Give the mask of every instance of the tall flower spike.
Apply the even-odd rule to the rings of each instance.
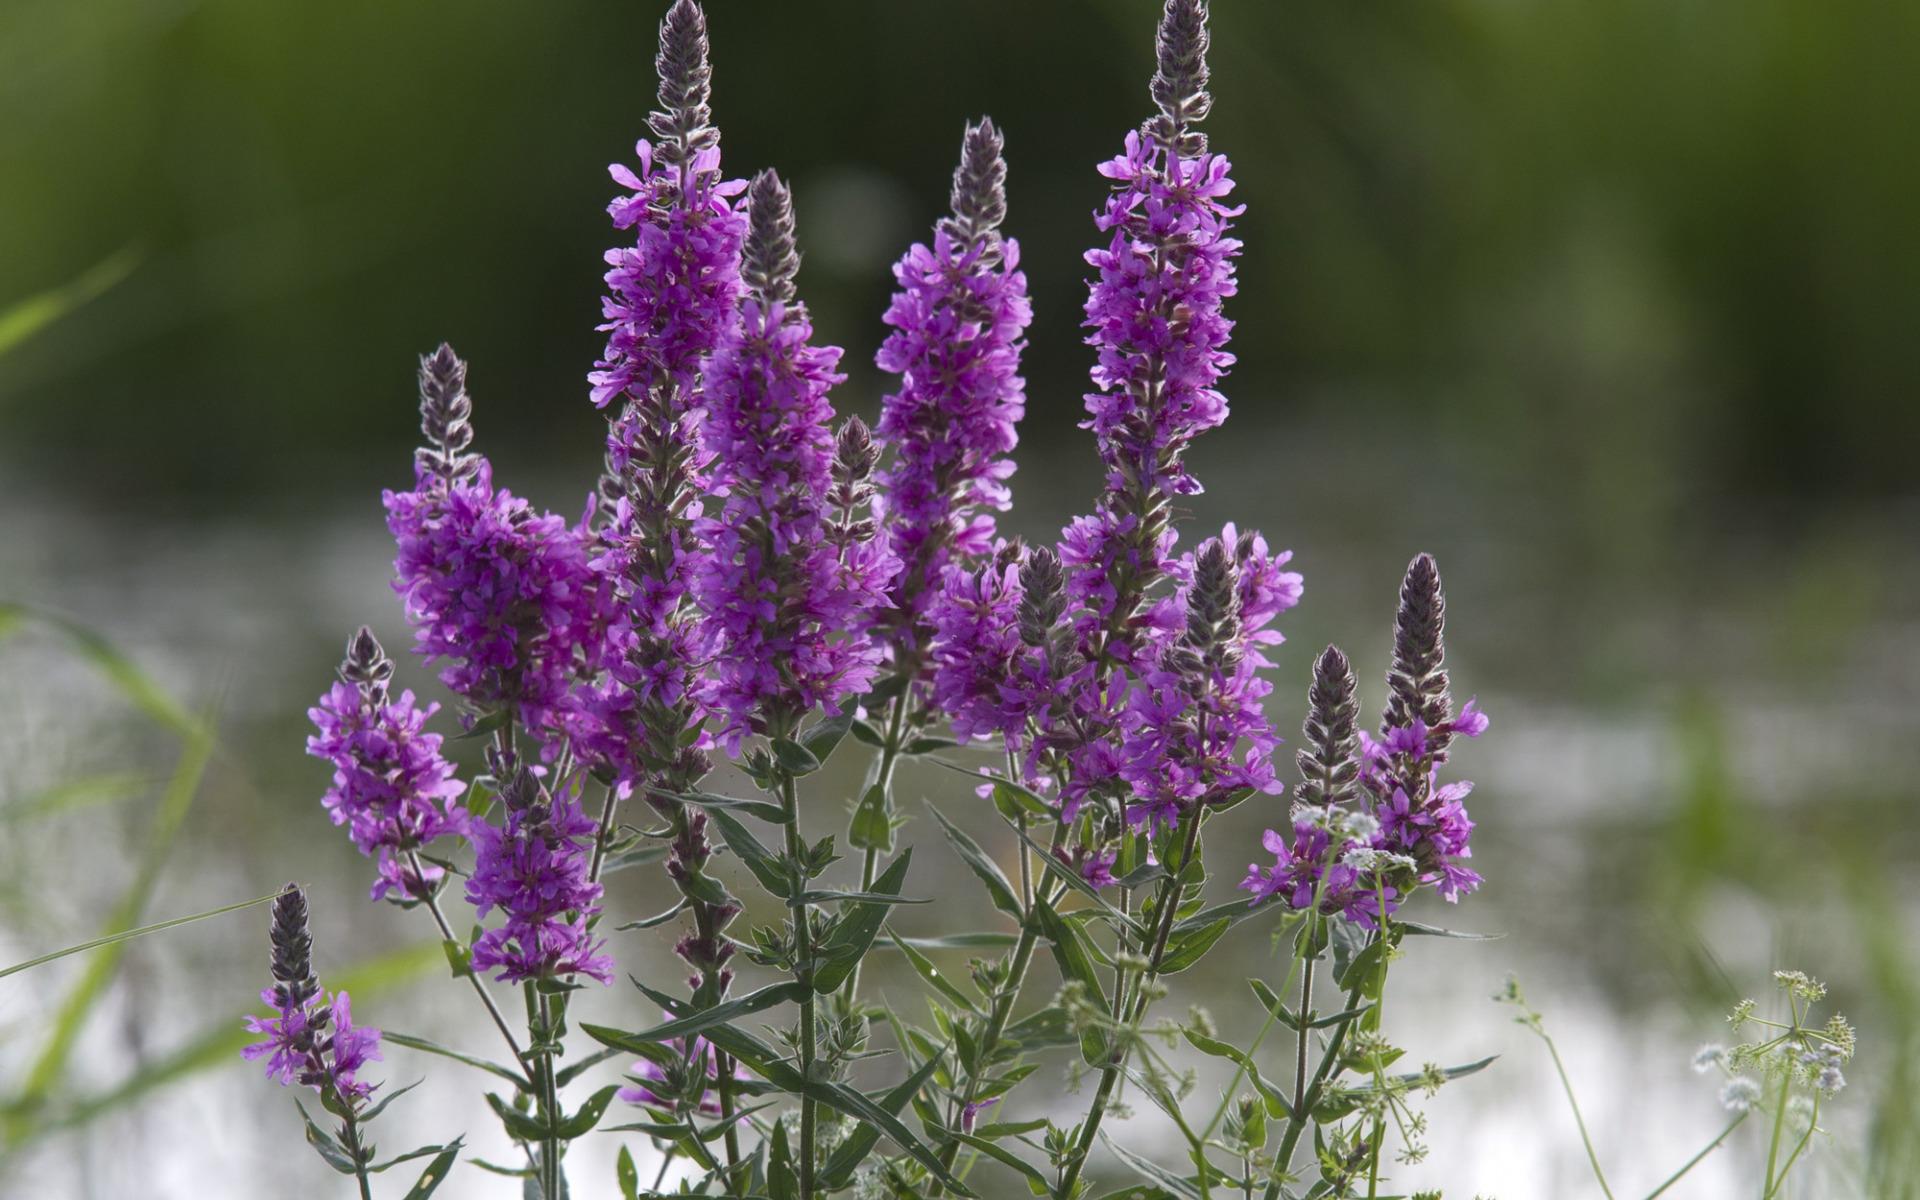
[[[829,535],[835,450],[829,390],[845,378],[837,371],[840,349],[811,345],[812,325],[793,288],[798,264],[790,193],[776,176],[766,171],[749,188],[744,275],[750,294],[703,370],[708,412],[701,429],[703,448],[713,456],[713,488],[725,501],[693,527],[709,548],[693,571],[692,592],[703,618],[703,640],[711,656],[711,703],[726,722],[723,739],[733,753],[748,733],[783,730],[814,706],[833,708],[871,684],[882,650],[871,638],[847,635],[870,624],[872,610],[882,607],[898,562],[875,540],[836,543]]]
[[[469,482],[482,463],[479,455],[466,452],[474,437],[471,423],[472,403],[466,389],[467,366],[444,341],[432,354],[421,356],[419,371],[421,423],[425,444],[415,452],[418,471],[447,487]]]
[[[661,23],[656,61],[659,109],[648,116],[648,127],[659,141],[656,153],[661,162],[677,166],[718,145],[719,133],[712,127],[709,103],[711,79],[706,19],[702,8],[692,0],[677,0]]]
[[[743,255],[742,275],[749,292],[764,305],[791,303],[796,295],[795,281],[800,264],[795,231],[795,218],[789,188],[772,169],[767,169],[756,176],[747,191],[748,229]]]
[[[1383,719],[1383,731],[1414,728],[1416,720],[1425,726],[1427,751],[1442,762],[1453,735],[1447,727],[1452,717],[1448,675],[1443,670],[1445,602],[1440,574],[1433,556],[1423,553],[1413,558],[1404,577],[1396,616],[1393,658],[1387,679],[1390,695]]]
[[[312,973],[307,903],[302,888],[290,882],[274,902],[270,932],[272,951],[270,965],[275,984],[261,991],[261,1000],[273,1010],[273,1016],[245,1018],[245,1029],[266,1039],[242,1048],[242,1057],[250,1061],[266,1058],[268,1075],[285,1085],[298,1083],[320,1092],[328,1109],[338,1114],[353,1111],[376,1087],[358,1080],[357,1073],[367,1062],[379,1059],[380,1031],[352,1025],[350,996],[343,991],[330,997],[321,990]],[[350,1152],[362,1149],[362,1143],[348,1137]]]
[[[1349,660],[1337,647],[1329,645],[1316,660],[1309,696],[1309,711],[1303,726],[1305,746],[1295,756],[1302,780],[1295,797],[1300,805],[1325,809],[1345,804],[1355,798],[1358,770],[1356,721],[1358,709],[1356,694],[1357,682]]]
[[[1202,153],[1206,148],[1205,135],[1191,130],[1190,126],[1207,117],[1213,100],[1207,89],[1210,74],[1206,56],[1209,47],[1208,0],[1166,0],[1156,40],[1157,68],[1150,90],[1160,113],[1144,127],[1151,137],[1185,157]]]
[[[991,511],[1009,508],[1013,449],[1026,402],[1019,361],[1032,314],[1017,243],[998,232],[1006,211],[1003,139],[989,119],[967,126],[953,182],[951,212],[937,223],[931,243],[913,244],[893,268],[897,286],[883,320],[892,329],[875,358],[880,369],[899,376],[899,387],[883,399],[878,435],[893,451],[882,477],[880,512],[892,551],[902,562],[888,617],[896,669],[913,672],[926,664],[944,574],[954,565],[976,566],[993,548],[996,525]]]

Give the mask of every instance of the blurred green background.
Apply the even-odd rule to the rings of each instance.
[[[1457,683],[1494,711],[1495,733],[1467,757],[1490,890],[1452,920],[1510,933],[1505,943],[1410,967],[1462,1052],[1507,1035],[1484,995],[1515,965],[1598,1089],[1591,1103],[1629,1145],[1713,1126],[1714,1109],[1681,1054],[1775,964],[1829,976],[1872,1050],[1820,1195],[1920,1195],[1897,1153],[1920,1138],[1908,1095],[1920,1023],[1913,958],[1920,718],[1920,70],[1920,6],[1880,0],[1215,0],[1213,134],[1245,201],[1232,424],[1195,448],[1198,524],[1253,523],[1298,552],[1308,600],[1290,617],[1275,715],[1294,726],[1310,651],[1337,638],[1377,680],[1398,570],[1417,548],[1438,552],[1450,584]],[[409,944],[391,915],[356,905],[361,868],[317,811],[322,772],[300,756],[302,713],[354,622],[405,644],[384,573],[377,489],[408,480],[414,355],[448,338],[471,360],[481,445],[511,487],[571,514],[597,471],[602,419],[587,403],[611,182],[651,106],[655,3],[310,3],[269,0],[9,0],[0,25],[0,593],[108,631],[189,711],[217,711],[223,740],[154,902],[165,916],[333,872],[331,919],[355,932],[336,964]],[[1078,422],[1089,357],[1077,330],[1100,162],[1147,111],[1151,0],[710,0],[717,116],[734,173],[775,165],[795,183],[806,263],[800,289],[850,367],[838,406],[873,416],[886,382],[871,365],[894,258],[940,214],[963,120],[988,112],[1008,133],[1011,218],[1036,300],[1014,531],[1044,534],[1089,503],[1098,471]],[[26,632],[0,651],[1,959],[93,933],[136,875],[177,749],[142,730],[55,641]],[[247,920],[131,949],[82,1038],[67,1109],[177,1050],[216,991],[239,1007],[258,983],[253,924]],[[1582,1195],[1571,1131],[1549,1123],[1538,1056],[1518,1040],[1416,1180],[1513,1195]],[[167,1147],[156,1195],[199,1195],[203,1159],[237,1181],[273,1160],[270,1149],[187,1152],[207,1130],[147,1106],[93,1137],[90,1156],[31,1138],[6,1162],[56,1195],[114,1194],[134,1144]],[[0,1091],[21,1086],[66,979],[0,984]],[[195,1085],[203,1113],[247,1112],[266,1086],[233,1074]],[[48,789],[109,772],[135,780],[83,806],[45,803]]]

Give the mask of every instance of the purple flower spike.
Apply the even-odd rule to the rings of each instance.
[[[1204,6],[1170,4],[1161,26],[1153,94],[1161,113],[1140,132],[1128,134],[1124,153],[1099,168],[1114,185],[1095,222],[1108,242],[1085,256],[1097,272],[1086,306],[1087,340],[1099,353],[1086,406],[1107,472],[1107,491],[1095,513],[1074,523],[1063,536],[1062,554],[1072,570],[1074,598],[1094,610],[1101,628],[1101,653],[1123,663],[1135,657],[1143,632],[1137,625],[1138,609],[1156,581],[1166,573],[1172,545],[1171,506],[1175,499],[1202,490],[1183,462],[1191,438],[1224,422],[1228,405],[1216,386],[1234,359],[1224,348],[1232,328],[1221,307],[1237,290],[1233,263],[1241,244],[1229,234],[1231,220],[1243,210],[1223,202],[1232,187],[1226,159],[1206,152],[1204,137],[1189,128],[1209,110]]]
[[[351,1105],[365,1099],[378,1086],[358,1080],[358,1072],[370,1061],[380,1060],[378,1029],[353,1026],[350,999],[345,991],[329,996],[321,990],[311,971],[311,941],[305,892],[291,883],[274,902],[270,936],[273,949],[271,970],[276,982],[260,994],[274,1015],[245,1018],[246,1029],[266,1039],[243,1048],[242,1055],[248,1061],[267,1060],[267,1075],[285,1085],[298,1084],[309,1087],[334,1102]]]
[[[568,691],[584,658],[594,657],[596,584],[588,565],[585,522],[571,526],[558,516],[537,512],[526,501],[493,487],[491,465],[481,456],[463,453],[471,439],[465,365],[444,344],[421,365],[421,404],[426,444],[417,454],[414,490],[383,493],[389,528],[397,543],[395,588],[416,631],[416,649],[429,664],[444,662],[439,679],[482,713],[511,709],[530,727],[552,733],[559,726]]]
[[[990,119],[967,127],[952,190],[952,214],[937,225],[932,244],[915,244],[893,269],[898,288],[883,320],[893,329],[876,356],[880,369],[901,376],[900,389],[884,398],[878,433],[894,454],[881,479],[881,517],[888,530],[890,548],[904,565],[893,587],[891,620],[900,653],[916,659],[933,633],[927,616],[949,560],[984,555],[992,546],[995,524],[989,510],[1008,509],[1016,427],[1024,412],[1024,382],[1018,373],[1025,329],[1033,318],[1016,242],[997,232],[1006,212],[1003,138]]]
[[[371,892],[376,901],[395,888],[407,898],[423,898],[436,885],[444,872],[430,866],[417,876],[406,854],[447,833],[463,831],[462,813],[450,805],[465,789],[440,751],[442,737],[424,730],[437,705],[418,707],[410,690],[393,699],[388,690],[393,666],[371,631],[363,626],[350,641],[337,682],[308,713],[318,731],[307,742],[308,754],[331,762],[335,773],[322,801],[336,825],[344,825],[361,854],[377,857],[379,876]]]
[[[588,919],[597,914],[603,887],[589,878],[591,849],[597,827],[572,794],[550,795],[526,767],[514,767],[502,780],[501,800],[506,811],[504,826],[476,820],[469,834],[475,849],[475,865],[466,887],[467,897],[482,918],[497,907],[505,915],[504,925],[484,932],[474,945],[472,963],[476,971],[498,969],[497,979],[508,982],[584,974],[608,984],[611,980],[612,962],[588,928]]]
[[[690,0],[679,0],[663,19],[657,58],[659,108],[648,117],[656,141],[637,143],[638,172],[617,164],[608,169],[614,180],[629,191],[608,206],[616,228],[635,230],[635,245],[608,250],[603,331],[610,333],[606,353],[591,375],[593,404],[603,408],[622,397],[642,399],[664,382],[684,390],[733,317],[740,297],[739,256],[746,225],[731,201],[746,187],[744,181],[721,178],[719,131],[712,126],[709,102],[711,80],[704,13]]]
[[[704,371],[709,406],[702,438],[713,459],[714,488],[726,497],[719,512],[696,522],[696,531],[711,548],[691,580],[713,662],[712,705],[725,725],[721,735],[731,753],[748,734],[792,722],[815,705],[833,709],[870,685],[879,664],[881,649],[868,638],[845,638],[840,631],[860,629],[884,605],[898,562],[879,540],[831,538],[835,447],[828,390],[845,378],[836,371],[840,350],[811,345],[812,325],[793,288],[798,266],[790,194],[777,177],[768,171],[755,179],[748,196],[750,230],[742,269],[750,290],[738,323],[724,336]]]

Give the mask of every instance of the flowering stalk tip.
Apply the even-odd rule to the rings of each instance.
[[[706,17],[700,5],[692,0],[677,0],[661,22],[656,63],[659,108],[648,117],[648,127],[659,141],[656,152],[661,161],[676,166],[718,145],[719,132],[712,127],[709,103],[712,73],[709,58]]]
[[[764,305],[790,303],[796,296],[795,282],[800,264],[795,231],[795,221],[790,190],[774,170],[768,169],[756,176],[747,190],[748,229],[743,254],[742,276],[750,293]]]
[[[1295,797],[1299,804],[1326,809],[1352,801],[1358,772],[1356,719],[1358,714],[1357,683],[1350,661],[1337,647],[1329,645],[1316,660],[1309,696],[1309,711],[1303,726],[1305,747],[1295,755],[1302,781]]]
[[[1411,729],[1417,720],[1428,730],[1427,750],[1443,759],[1452,734],[1445,727],[1452,717],[1448,675],[1443,670],[1445,602],[1438,566],[1431,555],[1423,553],[1413,558],[1404,577],[1396,617],[1393,655],[1387,681],[1390,693],[1382,724],[1383,732],[1396,728]]]
[[[1191,130],[1190,126],[1207,117],[1213,100],[1207,88],[1210,73],[1206,57],[1209,45],[1207,0],[1166,0],[1156,39],[1156,71],[1150,88],[1159,113],[1146,127],[1151,136],[1185,156],[1205,151],[1205,135]]]

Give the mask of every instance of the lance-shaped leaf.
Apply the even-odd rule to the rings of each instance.
[[[720,831],[723,842],[749,869],[763,888],[773,895],[786,896],[793,886],[789,867],[762,843],[748,828],[724,810],[709,811],[708,817]]]
[[[1011,1168],[1022,1176],[1031,1194],[1035,1196],[1047,1196],[1051,1190],[1051,1183],[1043,1173],[1007,1148],[987,1138],[974,1134],[951,1130],[946,1135]]]
[[[895,823],[889,807],[889,798],[885,788],[877,783],[869,787],[854,812],[849,826],[849,843],[857,849],[870,849],[885,854],[893,853]]]
[[[945,817],[936,806],[928,805],[947,839],[968,867],[986,886],[990,899],[996,908],[1019,920],[1023,917],[1020,902],[1011,883],[997,865],[971,837]]]
[[[1178,934],[1171,938],[1159,966],[1159,973],[1163,975],[1178,973],[1194,965],[1226,932],[1231,922],[1224,917],[1211,924]]]
[[[582,1024],[582,1030],[606,1046],[641,1054],[640,1046],[650,1044],[655,1045],[701,1033],[711,1026],[765,1010],[779,1004],[799,1001],[806,993],[805,986],[791,980],[768,986],[640,1032],[627,1032],[591,1024]]]
[[[463,1144],[460,1138],[442,1148],[423,1171],[414,1185],[404,1196],[402,1200],[428,1200],[450,1175]]]
[[[601,1118],[619,1090],[618,1085],[607,1085],[593,1093],[573,1115],[558,1123],[557,1128],[558,1137],[568,1140],[576,1139],[591,1131]]]
[[[949,1000],[975,1015],[984,1015],[974,1001],[956,985],[945,977],[934,963],[911,944],[889,931],[889,939],[904,956],[924,981]]]
[[[1183,1028],[1181,1032],[1189,1042],[1204,1053],[1234,1062],[1245,1071],[1264,1100],[1268,1114],[1275,1119],[1287,1119],[1292,1108],[1281,1090],[1264,1079],[1251,1056],[1228,1043],[1200,1033],[1192,1028]]]
[[[815,967],[813,988],[821,994],[829,994],[837,990],[851,974],[871,946],[886,917],[890,901],[859,903],[842,917],[820,948],[826,960]],[[896,897],[904,882],[912,855],[910,846],[875,881],[870,891],[884,897]]]
[[[436,1055],[453,1060],[500,1077],[521,1089],[531,1091],[532,1085],[523,1074],[502,1064],[460,1052],[423,1038],[389,1030],[382,1033],[382,1040],[386,1043]]]
[[[818,764],[824,764],[847,734],[854,719],[853,707],[849,705],[846,711],[837,716],[829,717],[818,722],[804,733],[800,740],[801,746],[810,753]]]
[[[1200,1200],[1201,1193],[1193,1183],[1168,1171],[1144,1156],[1130,1150],[1122,1144],[1107,1137],[1102,1133],[1102,1140],[1119,1159],[1136,1173],[1176,1196],[1191,1200]]]
[[[1140,923],[1110,903],[1080,875],[1079,871],[1067,865],[1023,832],[1016,829],[1016,833],[1037,855],[1038,860],[1047,872],[1090,900],[1103,918],[1117,930],[1123,931],[1137,942],[1144,939],[1145,931]]]
[[[873,1124],[930,1172],[948,1190],[964,1198],[975,1195],[944,1166],[937,1155],[894,1115],[860,1092],[840,1084],[810,1080],[760,1040],[734,1025],[717,1025],[705,1033],[708,1040],[777,1087],[793,1095],[810,1098],[848,1116]]]
[[[823,1168],[817,1181],[820,1187],[828,1191],[849,1185],[854,1172],[877,1144],[881,1135],[880,1127],[863,1121],[840,1143]],[[939,1066],[940,1056],[936,1053],[904,1081],[877,1099],[876,1103],[887,1112],[897,1116],[913,1097],[918,1094]]]
[[[784,814],[780,806],[771,802],[745,799],[703,792],[675,792],[658,788],[648,788],[649,795],[702,808],[710,812],[728,811],[744,813],[776,825],[784,822]]]
[[[1074,923],[1063,919],[1044,898],[1035,898],[1035,913],[1042,935],[1046,937],[1063,978],[1078,982],[1084,986],[1090,999],[1102,1010],[1107,1009],[1107,1001],[1095,968],[1095,955],[1085,932]],[[1078,1034],[1082,1056],[1088,1065],[1101,1065],[1107,1056],[1106,1040],[1098,1029],[1089,1027]]]

